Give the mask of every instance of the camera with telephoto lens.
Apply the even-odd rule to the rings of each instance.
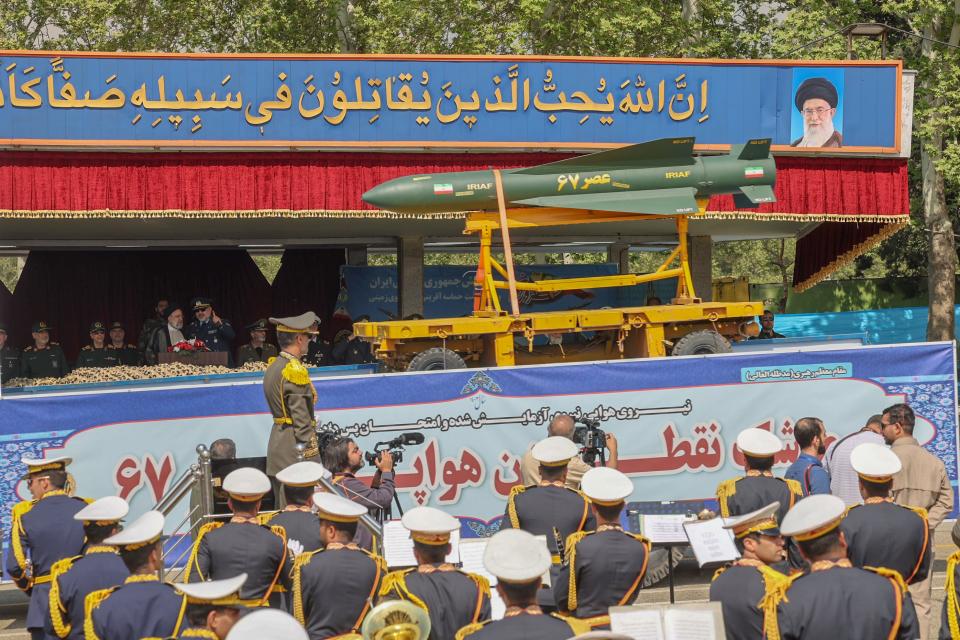
[[[380,442],[376,443],[372,451],[365,452],[364,457],[369,465],[374,466],[381,459],[383,451],[389,451],[393,458],[394,464],[400,464],[402,461],[404,446],[417,445],[424,443],[424,434],[413,432],[404,433],[390,441]]]
[[[593,466],[599,456],[602,465],[605,465],[605,456],[604,451],[606,444],[606,434],[603,430],[599,428],[599,420],[581,417],[575,420],[576,424],[573,435],[573,441],[582,447],[581,457],[586,464]]]

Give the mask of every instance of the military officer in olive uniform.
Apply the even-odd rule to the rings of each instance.
[[[763,637],[764,623],[764,612],[759,606],[766,592],[787,583],[787,577],[774,567],[782,562],[784,554],[784,543],[776,518],[780,505],[776,501],[764,507],[746,514],[725,519],[723,523],[723,529],[732,530],[741,557],[728,566],[718,570],[714,575],[709,594],[710,601],[721,602],[727,640],[755,640]]]
[[[85,601],[86,596],[93,592],[118,586],[129,576],[129,572],[115,547],[103,544],[104,540],[120,531],[120,521],[127,515],[129,508],[125,500],[116,496],[107,496],[92,503],[75,514],[74,519],[83,523],[86,544],[82,555],[63,559],[55,563],[51,570],[51,585],[49,597],[49,614],[46,631],[48,636],[76,640],[84,640]]]
[[[328,493],[316,493],[313,501],[317,508],[323,549],[302,554],[295,559],[291,573],[291,613],[306,629],[311,640],[318,640],[352,632],[356,633],[368,611],[386,572],[386,563],[382,558],[357,546],[353,541],[361,517],[367,512],[366,508],[339,495]]]
[[[52,328],[43,321],[39,321],[32,326],[32,336],[35,344],[24,349],[21,356],[21,375],[29,378],[62,377],[69,373],[69,367],[62,349],[58,343],[50,341],[50,332]]]
[[[598,523],[595,531],[583,531],[571,534],[565,544],[566,560],[560,571],[553,592],[558,608],[588,623],[594,629],[609,629],[608,607],[631,604],[636,597],[646,572],[651,546],[647,539],[624,531],[620,522],[620,516],[626,500],[633,492],[633,483],[626,475],[612,468],[596,467],[585,472],[581,482],[581,490],[589,500]]]
[[[229,632],[240,618],[242,610],[247,608],[247,604],[239,597],[239,593],[247,578],[247,574],[242,573],[235,577],[221,580],[176,585],[177,591],[185,597],[187,605],[185,614],[186,622],[176,639],[203,638],[214,640],[224,640]]]
[[[494,534],[488,541],[483,557],[483,563],[488,572],[498,578],[497,590],[506,606],[504,617],[497,621],[484,621],[463,627],[455,635],[456,640],[562,640],[589,631],[589,626],[576,618],[565,618],[555,614],[545,614],[537,604],[537,595],[540,590],[542,577],[552,566],[551,552],[529,532],[515,529],[506,529]]]
[[[33,499],[20,502],[13,507],[5,569],[17,586],[31,598],[25,626],[35,640],[45,638],[44,628],[49,614],[49,597],[52,567],[60,560],[80,554],[84,544],[83,524],[74,519],[74,515],[86,506],[86,501],[68,495],[64,489],[67,481],[66,466],[72,461],[67,456],[43,459],[22,458],[21,462],[27,467],[26,483]]]
[[[8,344],[8,330],[5,324],[0,323],[0,384],[6,383],[9,379],[20,377],[21,359],[21,354],[20,350]]]
[[[284,529],[262,525],[259,518],[259,510],[262,498],[271,488],[270,481],[264,473],[254,468],[242,467],[231,472],[223,480],[222,489],[229,496],[228,505],[234,515],[228,522],[214,521],[203,525],[198,532],[184,577],[184,582],[198,582],[206,580],[220,580],[246,572],[248,576],[241,591],[241,597],[257,606],[279,605],[279,592],[276,588],[284,574],[289,572],[287,544]]]
[[[391,572],[386,577],[380,590],[380,598],[407,600],[426,610],[431,622],[430,640],[441,640],[452,638],[461,627],[489,619],[491,615],[489,582],[482,576],[462,571],[445,561],[451,550],[451,533],[460,529],[460,521],[446,513],[430,507],[416,507],[403,514],[402,524],[410,532],[418,567]]]
[[[279,512],[271,516],[267,522],[272,526],[279,526],[284,529],[289,549],[296,555],[305,552],[315,551],[321,548],[320,531],[316,515],[312,512],[313,496],[321,479],[330,479],[332,474],[320,464],[313,461],[302,461],[294,464],[278,472],[276,478],[282,485],[286,506]]]
[[[860,491],[865,504],[851,506],[841,525],[848,547],[848,556],[855,567],[881,566],[897,570],[907,584],[923,581],[929,572],[931,539],[925,509],[901,506],[893,502],[889,496],[892,486],[893,476],[901,470],[902,464],[898,456],[886,446],[874,443],[863,443],[854,448],[850,456],[850,464],[859,477]]]
[[[264,375],[263,388],[267,403],[273,417],[273,424],[267,448],[267,475],[274,479],[274,493],[279,508],[283,507],[279,483],[275,481],[276,473],[298,461],[297,444],[304,444],[303,458],[308,460],[320,457],[317,437],[314,409],[317,399],[316,391],[301,358],[306,354],[311,334],[316,333],[319,319],[314,312],[307,312],[299,316],[288,318],[270,318],[270,322],[276,326],[278,344],[281,350],[279,355],[267,369]]]
[[[117,359],[119,365],[134,366],[139,366],[143,364],[143,356],[136,346],[132,344],[125,343],[125,328],[123,324],[118,321],[113,321],[110,326],[109,331],[110,342],[107,347],[113,352]]]
[[[742,430],[737,436],[736,443],[744,457],[745,475],[723,481],[717,486],[717,498],[722,516],[726,518],[745,514],[761,508],[773,502],[778,502],[780,506],[777,516],[778,523],[781,522],[786,513],[803,495],[801,485],[796,481],[773,476],[772,470],[775,455],[781,451],[783,445],[779,438],[767,431],[755,428]],[[788,559],[793,568],[803,568],[803,561],[792,542],[787,540]]]
[[[260,319],[255,322],[246,326],[251,338],[250,342],[240,347],[237,354],[237,366],[241,366],[248,362],[260,362],[267,363],[278,355],[277,348],[273,345],[266,342],[266,337],[268,326],[267,319]]]
[[[96,321],[91,324],[89,334],[92,343],[81,348],[75,368],[102,368],[115,366],[120,363],[116,353],[112,350],[107,348],[105,341],[106,331],[105,326],[101,321]]]
[[[793,536],[810,567],[808,573],[797,573],[790,577],[788,586],[776,585],[768,590],[764,600],[767,628],[765,637],[786,640],[842,637],[849,640],[873,640],[878,638],[915,639],[920,637],[917,615],[911,598],[907,597],[907,588],[898,571],[884,568],[864,569],[853,567],[847,556],[847,544],[840,525],[846,511],[844,501],[832,495],[812,495],[798,502],[787,514],[780,527],[783,536]]]
[[[147,511],[122,531],[104,540],[104,544],[116,546],[130,574],[120,586],[91,592],[86,598],[84,631],[86,640],[139,640],[145,638],[162,638],[178,635],[183,623],[187,600],[176,593],[173,586],[159,580],[158,572],[163,566],[163,539],[164,517],[159,511]]]
[[[215,352],[226,352],[228,356],[228,366],[233,366],[233,354],[232,344],[236,334],[230,322],[220,317],[213,308],[211,299],[206,297],[195,297],[190,304],[195,318],[183,329],[184,336],[188,339],[200,339],[208,349]]]

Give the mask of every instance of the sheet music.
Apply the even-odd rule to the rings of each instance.
[[[407,529],[403,527],[399,519],[385,522],[383,526],[383,539],[384,557],[389,568],[417,566],[417,562],[413,552],[413,542]],[[446,558],[446,563],[459,564],[460,560],[459,551],[460,531],[453,531],[450,538],[451,552]]]
[[[740,557],[734,541],[734,536],[731,530],[723,528],[723,521],[720,517],[707,520],[684,523],[684,529],[698,562],[701,567],[709,563],[722,563],[731,561]]]
[[[697,609],[685,607],[683,608],[667,608],[664,613],[664,624],[665,640],[717,640],[715,612],[709,609]]]
[[[666,640],[661,617],[661,612],[659,608],[645,608],[629,606],[613,607],[609,608],[612,632],[626,635],[636,640]]]
[[[487,546],[488,538],[467,538],[460,541],[459,548],[459,552],[462,569],[467,572],[473,573],[484,576],[490,582],[491,586],[497,585],[497,578],[488,572],[483,564],[483,555]]]
[[[682,525],[688,520],[686,515],[659,514],[645,514],[640,516],[640,523],[642,534],[654,543],[687,543],[687,538]]]

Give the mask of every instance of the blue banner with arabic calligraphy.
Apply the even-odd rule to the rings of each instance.
[[[0,118],[0,143],[149,146],[360,147],[418,146],[572,148],[634,143],[662,137],[695,136],[699,145],[726,145],[754,138],[772,138],[775,146],[891,153],[898,147],[901,62],[724,61],[506,57],[366,57],[107,54],[0,52]]]
[[[550,418],[558,412],[593,417],[620,441],[619,466],[636,484],[633,500],[710,499],[717,483],[741,472],[742,457],[734,445],[738,432],[751,426],[769,430],[784,442],[774,469],[780,475],[798,454],[791,427],[801,416],[821,416],[831,441],[860,429],[870,416],[897,402],[909,402],[917,414],[915,437],[946,464],[952,486],[957,487],[957,409],[954,343],[923,343],[850,349],[808,350],[439,372],[316,378],[318,420],[324,429],[352,435],[366,451],[406,431],[424,434],[424,444],[407,448],[396,476],[402,506],[430,504],[459,516],[475,535],[495,527],[511,488],[521,481],[520,460],[527,448],[545,435]],[[6,396],[0,401],[0,505],[4,529],[8,531],[11,504],[29,495],[21,481],[20,456],[69,455],[81,495],[97,497],[113,493],[130,499],[135,514],[151,508],[195,458],[194,446],[227,436],[235,440],[239,457],[264,456],[271,423],[259,379],[233,382],[183,383],[136,389],[105,386],[101,392],[55,392]]]

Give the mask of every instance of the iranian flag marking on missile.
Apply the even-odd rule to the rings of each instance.
[[[747,178],[762,178],[764,175],[764,171],[763,167],[757,166],[753,166],[749,167],[746,167],[744,171],[744,176]]]
[[[453,194],[454,190],[452,184],[434,184],[433,189],[435,195],[448,195]]]

